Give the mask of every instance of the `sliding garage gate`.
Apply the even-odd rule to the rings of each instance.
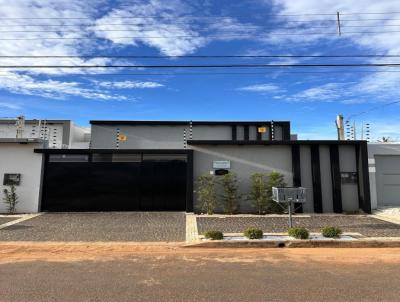
[[[133,153],[120,152],[116,153],[105,151],[96,153],[94,149],[85,153],[51,153],[46,155],[41,208],[42,211],[166,211],[191,211],[192,172],[191,155],[190,151],[170,151],[163,153],[152,151]]]
[[[376,171],[377,195],[378,199],[378,206],[400,206],[400,156],[396,155],[375,155]]]

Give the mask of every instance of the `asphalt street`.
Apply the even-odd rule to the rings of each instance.
[[[123,255],[118,253],[112,256],[113,252],[109,247],[104,254],[95,254],[102,248],[90,249],[80,257],[72,257],[73,249],[58,247],[48,255],[40,256],[40,248],[25,257],[16,255],[24,249],[15,247],[4,250],[0,257],[0,301],[7,301],[250,301],[398,301],[400,294],[400,268],[399,249],[373,249],[369,250],[343,249],[290,249],[208,250],[204,249],[190,250],[180,248],[154,251],[149,247],[138,252],[133,250]],[[7,259],[7,254],[13,251],[14,257]]]

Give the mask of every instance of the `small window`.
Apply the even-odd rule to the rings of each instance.
[[[144,154],[143,156],[143,160],[146,161],[172,161],[176,160],[181,161],[186,161],[187,159],[187,158],[186,154]]]
[[[112,154],[93,154],[92,157],[92,161],[95,162],[112,162]]]
[[[51,154],[49,157],[49,162],[88,162],[88,155],[86,154]]]
[[[141,154],[112,154],[112,162],[141,162]]]

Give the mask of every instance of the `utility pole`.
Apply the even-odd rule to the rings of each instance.
[[[337,27],[338,35],[341,36],[341,25],[340,18],[340,14],[341,13],[337,12]]]
[[[339,114],[340,115],[337,115],[335,123],[336,123],[337,132],[338,140],[345,140],[344,128],[343,119],[343,115]]]

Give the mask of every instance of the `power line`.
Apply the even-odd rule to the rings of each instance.
[[[129,16],[112,17],[108,16],[105,18],[110,19],[177,19],[182,18],[205,19],[229,19],[234,18],[251,17],[255,18],[268,16],[273,17],[288,17],[311,16],[336,16],[336,13],[312,13],[290,14],[259,14],[245,15],[241,14],[237,15],[173,15],[175,16],[170,15],[166,16],[158,15],[153,15],[139,16],[135,15]],[[92,17],[0,17],[0,20],[52,20],[56,19],[67,20],[79,20],[92,19]],[[350,12],[348,13],[344,12],[340,12],[341,15],[381,15],[400,14],[400,12]],[[117,7],[130,7],[130,5],[120,5]]]
[[[347,117],[347,119],[354,118],[354,117],[368,113],[372,111],[380,109],[387,106],[395,104],[400,103],[400,101],[393,101],[395,102],[391,102],[376,106],[364,111],[354,114],[351,115]]]
[[[267,75],[270,73],[264,72],[198,72],[169,72],[167,73],[100,73],[92,74],[72,73],[68,73],[69,77],[71,75],[84,77],[101,76],[185,76],[190,75],[188,76],[217,75]],[[324,71],[290,71],[284,70],[278,72],[281,74],[343,74],[366,73],[400,73],[400,71],[365,70],[361,70],[343,71],[344,70],[336,71],[330,71],[332,70]],[[16,74],[4,73],[0,73],[0,77],[14,77]]]
[[[376,54],[345,54],[343,55],[0,55],[0,59],[3,58],[129,58],[152,59],[179,58],[222,58],[395,58],[400,57],[400,54],[396,55]]]
[[[170,25],[176,25],[174,24],[150,24],[152,23],[144,24],[125,24],[122,23],[118,24],[57,24],[53,25],[47,24],[40,24],[42,25],[34,24],[30,25],[26,24],[10,25],[0,25],[0,29],[2,27],[79,27],[77,28],[86,27],[90,27],[92,31],[109,32],[115,31],[116,32],[135,32],[152,31],[162,29],[169,29],[167,27]],[[289,26],[281,27],[275,27],[269,26],[257,25],[247,26],[248,25],[239,27],[241,30],[246,29],[256,29],[263,30],[268,29],[274,30],[287,29],[313,29],[332,28],[333,25],[321,26],[310,26],[306,28],[296,27],[287,27]],[[59,32],[68,33],[81,33],[83,30],[59,30],[55,29],[49,30],[19,30],[6,30],[0,31],[2,33],[37,33],[48,32],[61,33]],[[400,24],[390,24],[368,25],[349,25],[343,24],[340,26],[347,28],[361,28],[394,27],[399,27]],[[98,29],[98,27],[103,27],[106,26],[128,26],[145,27],[142,29]],[[201,31],[208,31],[211,29],[201,29]],[[146,29],[147,26],[151,29]],[[154,28],[150,27],[154,26]]]
[[[285,30],[298,29],[305,30],[327,28],[332,28],[332,26],[314,26],[305,28],[297,27],[275,27],[253,26],[241,26],[239,30]],[[150,32],[158,30],[165,30],[171,33],[170,29],[158,25],[153,28],[147,29],[149,28],[133,29],[102,29],[92,28],[90,32],[146,32],[150,31]],[[52,29],[54,30],[4,30],[0,31],[0,33],[48,33],[46,32],[53,33],[82,33],[82,30],[58,30]],[[213,29],[194,29],[197,31],[203,32],[205,31],[207,32]],[[231,32],[233,31],[228,29],[219,31],[220,32]],[[356,27],[362,27],[361,25]],[[345,26],[348,27],[353,27],[351,26]],[[365,26],[368,27],[373,27],[371,26]],[[175,29],[171,32],[176,31]]]
[[[206,36],[196,35],[162,36],[142,36],[120,37],[94,37],[96,36],[88,37],[48,37],[26,38],[0,38],[1,41],[17,41],[46,40],[80,40],[103,39],[113,40],[120,39],[158,39],[181,38],[220,38],[253,37],[250,32],[246,34],[216,35],[210,35]],[[267,36],[293,36],[316,35],[330,35],[335,36],[338,34],[335,32],[313,32],[283,33],[269,32],[264,35]],[[395,31],[359,31],[343,32],[342,30],[342,35],[351,34],[371,34],[394,33],[400,33],[400,29]]]
[[[299,68],[299,67],[303,68],[330,67],[334,68],[339,67],[349,67],[353,68],[358,67],[400,67],[400,63],[356,63],[354,64],[232,64],[210,65],[7,65],[1,66],[0,64],[0,69],[31,69],[54,68],[70,68],[74,69],[78,68],[82,69],[87,68],[91,69],[96,68],[158,68],[162,69],[167,68],[232,68]]]
[[[4,27],[27,26],[38,26],[42,27],[47,26],[92,26],[96,25],[97,20],[93,20],[92,23],[86,23],[64,24],[48,24],[50,23],[44,24],[0,24],[0,27]],[[313,20],[273,20],[274,22],[281,23],[285,22],[288,23],[314,23],[312,22],[320,23],[331,22],[335,23],[338,21],[334,19],[315,19]],[[363,18],[361,19],[341,19],[341,22],[353,22],[376,21],[400,21],[400,19],[385,19],[379,18],[381,19],[371,18]],[[105,23],[103,24],[98,24],[99,26],[134,25],[138,26],[153,25],[153,23]],[[173,20],[171,20],[175,22],[161,23],[164,25],[169,25],[184,24],[189,25],[194,23],[188,22],[177,22],[174,18]],[[211,23],[210,20],[204,20],[200,22],[205,22],[213,24],[220,24],[218,23]],[[199,20],[196,21],[199,22]]]

